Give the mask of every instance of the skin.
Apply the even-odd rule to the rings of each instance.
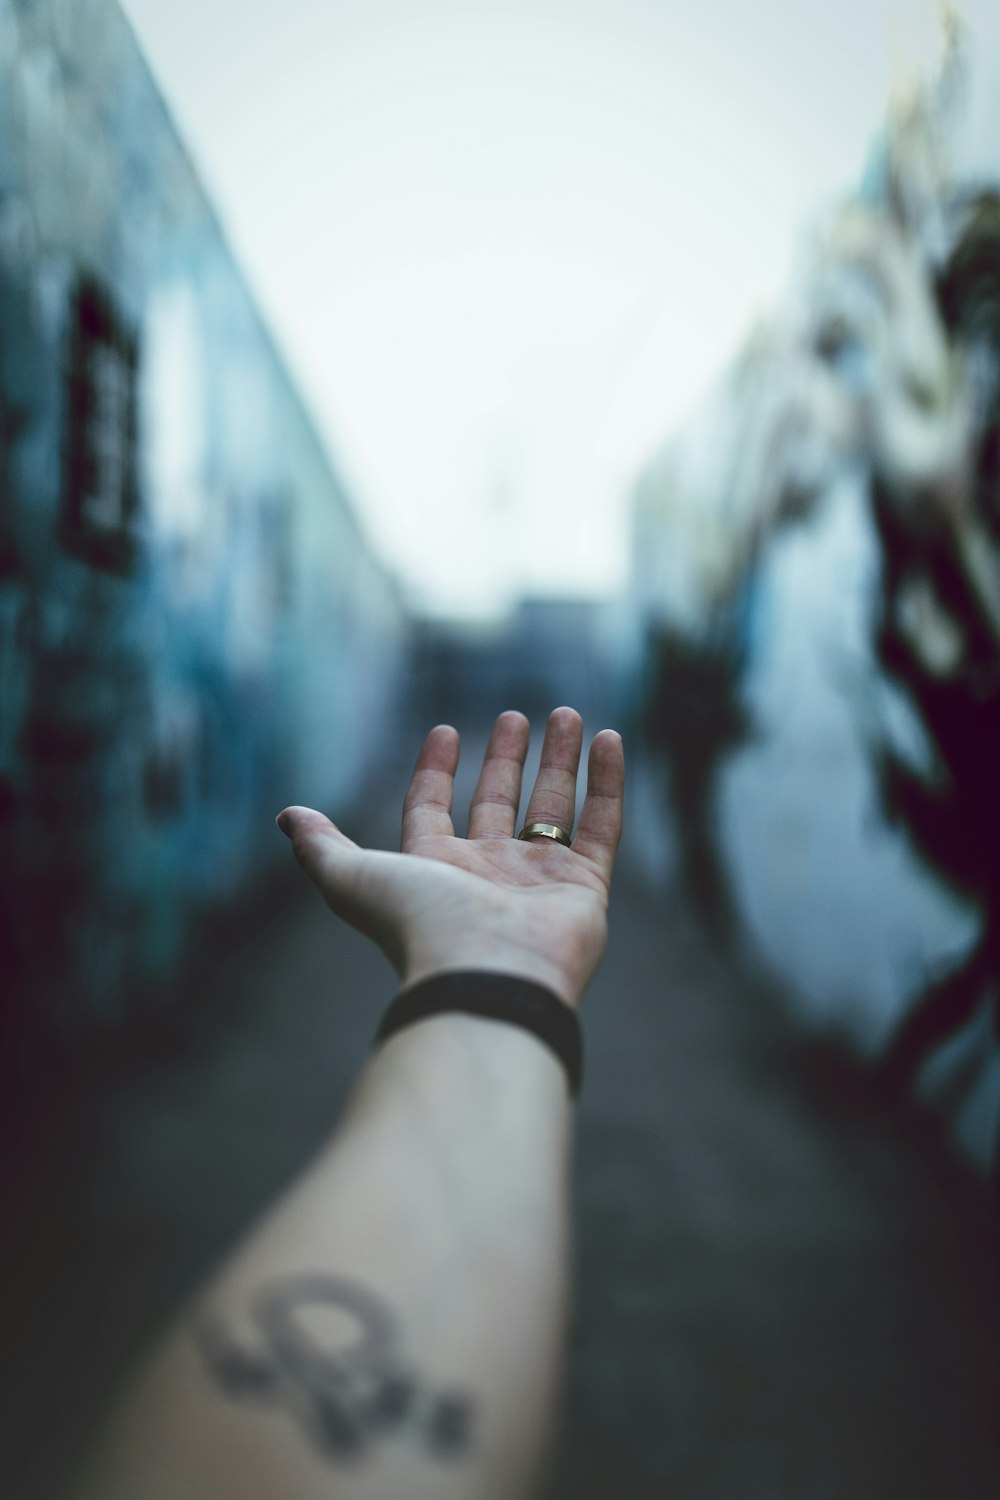
[[[451,816],[454,777],[459,758],[459,735],[449,725],[431,729],[421,749],[404,807],[401,855],[361,850],[320,813],[291,806],[278,817],[279,826],[292,838],[297,857],[337,914],[373,938],[408,985],[442,970],[479,967],[523,975],[545,984],[575,1007],[604,952],[611,874],[620,834],[624,768],[620,735],[608,729],[595,736],[589,756],[587,794],[570,851],[548,840],[518,841],[514,836],[530,727],[524,715],[511,711],[497,718],[471,804],[467,839],[456,838]],[[550,822],[572,831],[583,725],[572,708],[559,708],[549,717],[538,775],[523,822]],[[431,865],[414,865],[413,856]]]
[[[451,1012],[428,1018],[393,1035],[366,1065],[338,1129],[310,1167],[239,1246],[150,1357],[97,1447],[77,1495],[88,1500],[320,1500],[518,1500],[536,1493],[557,1409],[567,1306],[571,1113],[564,1069],[549,1049],[520,1027]],[[604,950],[609,880],[620,835],[624,772],[620,737],[606,730],[590,749],[587,795],[572,848],[513,838],[529,727],[522,715],[507,712],[496,721],[470,811],[469,837],[456,838],[450,818],[459,736],[447,725],[432,730],[422,747],[404,809],[402,853],[361,850],[315,810],[291,807],[278,817],[300,861],[334,911],[378,941],[407,985],[449,969],[484,968],[534,979],[575,1007]],[[557,709],[548,721],[540,771],[525,818],[571,828],[583,723],[572,709]]]

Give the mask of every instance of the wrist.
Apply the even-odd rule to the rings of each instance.
[[[530,1033],[554,1055],[564,1068],[571,1095],[578,1094],[582,1080],[583,1050],[582,1032],[575,1011],[552,990],[536,981],[500,970],[445,970],[402,990],[384,1014],[375,1038],[377,1045],[421,1022],[457,1015],[503,1025],[504,1030],[513,1029]]]
[[[457,944],[450,947],[446,956],[431,953],[415,954],[404,965],[400,973],[401,990],[405,991],[443,974],[459,972],[476,972],[500,974],[539,985],[552,992],[572,1011],[578,1010],[583,991],[583,983],[576,984],[560,966],[536,954],[523,954],[512,950],[509,945],[495,949],[472,943],[468,945]]]

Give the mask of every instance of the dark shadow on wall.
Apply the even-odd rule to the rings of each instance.
[[[734,936],[737,922],[729,876],[719,845],[716,824],[716,793],[720,771],[727,756],[749,737],[752,725],[740,695],[745,653],[734,634],[720,631],[716,637],[698,641],[664,625],[650,626],[647,636],[647,694],[641,718],[641,739],[646,750],[667,767],[668,813],[678,838],[682,885],[711,937],[726,942]]]
[[[984,591],[971,549],[996,551],[1000,544],[1000,194],[993,190],[974,195],[963,208],[964,227],[938,281],[938,301],[948,334],[964,357],[977,361],[985,376],[966,518],[957,526],[945,526],[930,506],[917,510],[924,523],[916,527],[888,478],[876,473],[871,496],[883,552],[883,579],[875,642],[880,663],[908,696],[928,734],[936,762],[930,774],[916,771],[887,749],[878,760],[879,781],[886,813],[905,828],[915,851],[942,880],[979,908],[982,923],[977,943],[929,978],[893,1039],[878,1071],[883,1082],[896,1089],[909,1085],[924,1062],[988,1003],[994,1004],[994,1029],[1000,1033],[1000,720],[1000,660],[995,591]],[[935,630],[955,644],[944,667],[930,635]],[[914,623],[913,599],[926,600],[922,628]],[[1000,1150],[993,1178],[1000,1195]]]

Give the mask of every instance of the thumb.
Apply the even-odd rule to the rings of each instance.
[[[357,877],[357,863],[363,852],[332,821],[316,810],[300,806],[289,806],[276,817],[277,826],[292,841],[294,853],[305,871],[329,898],[352,886]]]
[[[351,925],[379,943],[391,961],[396,962],[399,949],[397,901],[393,899],[392,882],[376,878],[387,863],[398,861],[400,857],[364,850],[347,837],[337,826],[322,814],[306,807],[292,806],[283,810],[276,819],[277,825],[290,839],[300,865],[318,888],[332,910]]]

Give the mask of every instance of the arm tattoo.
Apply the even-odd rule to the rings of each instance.
[[[231,1398],[279,1403],[298,1421],[319,1451],[330,1460],[361,1460],[379,1438],[395,1430],[415,1430],[431,1455],[441,1460],[463,1454],[468,1449],[473,1403],[460,1393],[432,1393],[422,1388],[416,1376],[400,1361],[394,1320],[388,1308],[373,1293],[344,1278],[319,1273],[284,1277],[268,1284],[253,1300],[251,1311],[266,1348],[244,1346],[215,1319],[200,1317],[193,1333],[206,1367]],[[300,1325],[301,1311],[316,1306],[333,1307],[348,1314],[360,1328],[360,1337],[347,1348],[326,1349]]]

